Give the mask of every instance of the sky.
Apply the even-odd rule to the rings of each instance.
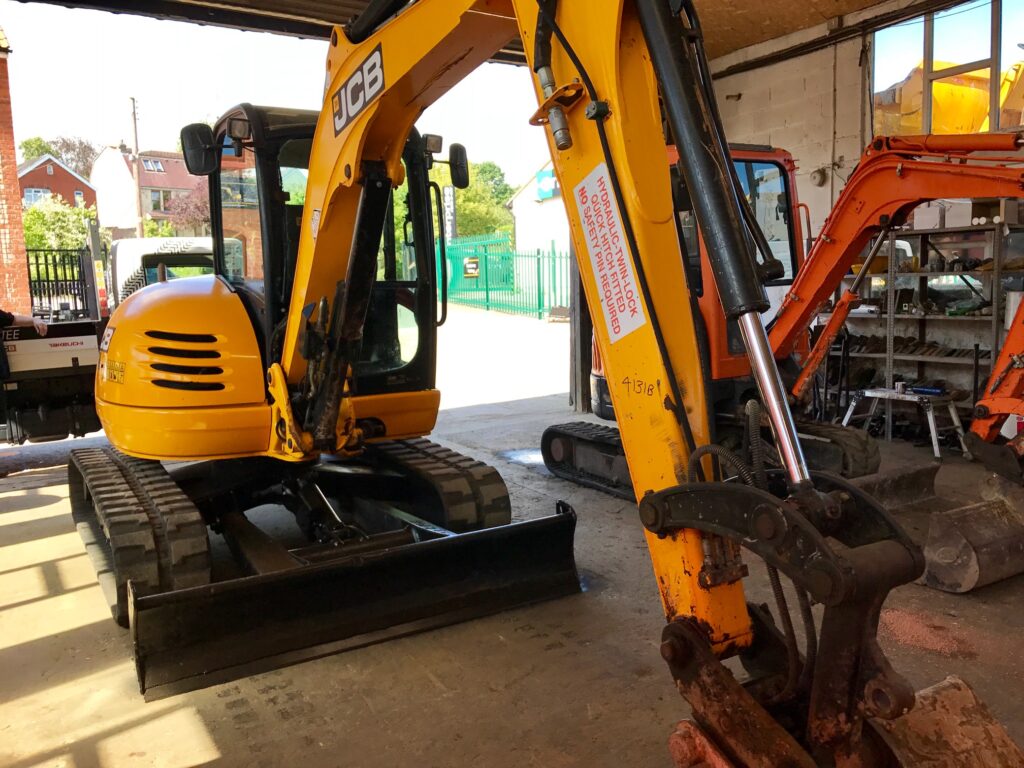
[[[935,15],[934,60],[958,65],[989,57],[991,6],[990,0],[974,0]],[[876,34],[874,70],[874,91],[885,89],[903,80],[923,59],[924,22],[920,19],[892,26]],[[1002,67],[1024,60],[1024,51],[1017,45],[1024,42],[1024,0],[1003,0],[1003,19],[1000,51]]]
[[[327,42],[307,39],[8,0],[0,0],[0,21],[14,50],[9,59],[16,143],[30,137],[80,136],[100,145],[131,144],[130,96],[138,99],[140,145],[143,150],[175,150],[180,127],[195,120],[213,121],[231,106],[244,101],[266,105],[320,109]],[[494,161],[505,171],[507,181],[515,188],[532,178],[549,157],[543,130],[526,124],[537,105],[526,68],[487,63],[430,108],[419,121],[420,132],[436,133],[467,146],[471,162]],[[991,0],[977,0],[936,15],[936,59],[961,62],[986,57]],[[922,59],[923,22],[901,24],[880,32],[875,49],[875,90],[886,88],[903,79]],[[1004,63],[1024,59],[1024,0],[1004,0],[1004,21],[1001,49]]]
[[[197,121],[211,121],[239,102],[318,110],[321,105],[327,42],[102,12],[0,0],[0,22],[12,46],[9,64],[16,144],[30,137],[79,136],[100,145],[131,144],[131,96],[138,100],[140,149],[175,151],[181,126]],[[429,109],[418,122],[421,132],[440,133],[447,141],[465,144],[472,162],[495,161],[505,172],[507,181],[516,187],[530,179],[549,157],[543,130],[527,123],[537,104],[526,68],[500,64],[485,64]]]

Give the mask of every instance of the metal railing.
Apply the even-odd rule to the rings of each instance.
[[[496,234],[451,239],[446,245],[448,273],[448,301],[457,304],[539,318],[567,318],[569,303],[570,254],[557,252],[553,246],[549,251],[523,252],[512,249],[510,235]]]
[[[33,315],[48,317],[69,313],[74,318],[86,318],[90,316],[87,285],[82,269],[82,264],[91,264],[89,248],[64,250],[52,249],[28,249],[27,256],[29,285]]]

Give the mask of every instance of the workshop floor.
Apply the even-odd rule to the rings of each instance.
[[[579,515],[575,556],[588,590],[580,595],[314,661],[148,704],[138,695],[127,633],[113,624],[69,515],[62,455],[84,441],[0,451],[0,503],[0,766],[187,766],[207,764],[261,766],[533,766],[666,766],[666,736],[686,711],[657,652],[662,617],[634,507],[598,492],[577,488],[547,475],[536,452],[543,427],[572,417],[564,393],[448,409],[441,414],[434,438],[498,467],[508,483],[517,517],[552,513],[556,499],[569,500]],[[966,596],[950,596],[910,584],[894,592],[883,615],[881,640],[897,667],[919,688],[954,672],[969,680],[1019,742],[1024,742],[1024,715],[1019,694],[1024,678],[1024,662],[1019,651],[1024,621],[1024,578],[1016,578]],[[950,457],[938,475],[943,504],[956,505],[979,484],[980,469]],[[927,450],[898,444],[883,447],[886,462],[928,461]],[[750,600],[768,599],[764,573],[757,568],[747,581]],[[922,534],[920,511],[905,520]],[[511,376],[514,364],[497,369]]]

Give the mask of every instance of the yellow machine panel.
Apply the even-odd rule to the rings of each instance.
[[[263,367],[253,327],[239,297],[218,277],[204,276],[153,284],[127,298],[114,314],[102,340],[96,380],[96,409],[110,439],[124,452],[142,457],[179,458],[202,458],[208,456],[239,456],[263,453],[267,448],[270,430],[270,408],[266,401]]]

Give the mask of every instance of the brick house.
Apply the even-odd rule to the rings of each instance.
[[[29,313],[31,308],[22,216],[21,192],[18,184],[10,91],[9,87],[8,58],[11,50],[5,35],[0,28],[0,307],[12,312]]]
[[[23,204],[26,208],[46,197],[59,195],[67,204],[83,207],[96,206],[96,192],[88,181],[52,155],[46,154],[34,160],[25,162],[18,166],[18,177]]]
[[[104,148],[94,163],[89,179],[96,192],[99,226],[113,230],[114,237],[134,237],[137,217],[134,195],[134,183],[132,169],[132,156],[126,146]],[[189,174],[180,153],[157,151],[139,152],[142,215],[158,221],[169,219],[168,204],[175,197],[187,195],[207,181]],[[179,235],[203,234],[180,231]]]

